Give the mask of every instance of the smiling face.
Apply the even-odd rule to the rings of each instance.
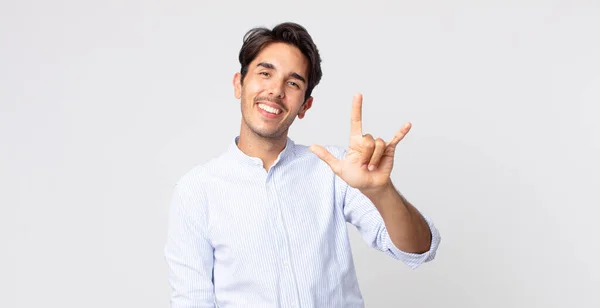
[[[304,100],[307,87],[309,62],[299,49],[289,44],[277,42],[267,45],[249,65],[247,73],[243,81],[240,73],[236,73],[233,81],[236,98],[241,99],[242,122],[241,135],[250,133],[264,138],[279,139],[287,137],[288,130],[296,117],[303,118],[306,111],[312,106],[312,97]]]

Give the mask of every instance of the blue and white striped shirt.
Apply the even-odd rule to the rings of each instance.
[[[262,160],[245,155],[237,146],[237,136],[224,154],[192,169],[180,179],[175,187],[170,212],[168,238],[165,247],[165,255],[169,270],[169,282],[172,288],[171,308],[230,307],[258,308],[273,307],[308,308],[341,307],[347,308],[364,307],[354,268],[346,221],[356,226],[365,241],[372,247],[380,250],[414,268],[433,259],[441,237],[428,217],[424,215],[432,234],[431,249],[423,254],[414,254],[401,251],[391,241],[380,214],[371,201],[356,189],[349,186],[304,145],[297,145],[288,137],[286,146],[268,172],[263,167]],[[325,147],[335,156],[341,159],[345,153],[344,148]]]

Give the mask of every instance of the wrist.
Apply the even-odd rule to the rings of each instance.
[[[362,193],[374,202],[378,199],[390,194],[391,193],[395,193],[396,191],[390,177],[386,181],[381,184],[374,187],[366,188],[361,190]]]

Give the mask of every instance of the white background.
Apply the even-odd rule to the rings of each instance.
[[[433,220],[443,236],[436,260],[414,271],[375,250],[368,248],[351,225],[352,242],[360,285],[368,307],[600,307],[600,259],[598,216],[600,178],[600,4],[570,1],[389,1],[331,2],[321,1],[225,2],[120,0],[116,1],[29,1],[1,0],[0,13],[0,307],[168,307],[169,292],[163,255],[168,207],[174,183],[185,171],[223,152],[240,129],[239,102],[233,97],[232,76],[239,68],[237,58],[243,34],[252,27],[294,21],[303,24],[312,35],[322,54],[324,77],[314,92],[315,102],[305,119],[295,122],[289,136],[298,143],[347,145],[352,94],[364,93],[364,131],[389,139],[405,121],[413,122],[413,130],[399,146],[393,178],[402,193]]]

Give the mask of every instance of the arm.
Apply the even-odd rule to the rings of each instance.
[[[214,301],[212,276],[213,266],[213,249],[207,237],[205,218],[201,202],[192,198],[192,194],[182,194],[182,188],[178,184],[175,188],[170,209],[167,240],[164,251],[168,267],[168,277],[172,292],[170,301],[172,308],[214,308]]]
[[[397,192],[393,185],[390,177],[393,167],[396,146],[410,130],[411,124],[407,123],[397,132],[390,142],[385,142],[381,138],[375,139],[369,134],[362,134],[362,95],[355,95],[353,103],[351,122],[351,131],[349,148],[341,157],[337,157],[321,146],[315,145],[311,146],[311,150],[330,167],[335,174],[348,186],[344,200],[344,215],[349,222],[356,226],[365,240],[375,247],[388,253],[397,258],[402,259],[413,268],[426,261],[433,259],[440,241],[439,233],[428,218],[423,216]]]
[[[418,215],[425,223],[425,233],[431,234],[431,240],[427,243],[428,249],[426,250],[421,249],[415,250],[406,248],[406,243],[402,240],[398,240],[395,235],[393,239],[392,237],[395,228],[404,229],[410,227],[403,225],[405,223],[401,221],[390,223],[388,218],[383,218],[382,212],[386,213],[386,210],[381,210],[364,194],[359,190],[348,185],[339,178],[338,187],[345,192],[342,198],[344,215],[347,221],[356,227],[364,241],[371,247],[384,252],[393,258],[402,261],[411,268],[414,269],[424,263],[434,259],[441,239],[439,232],[429,217],[419,214]],[[416,209],[410,205],[411,209],[418,213]]]
[[[431,246],[432,236],[429,226],[423,217],[414,206],[411,205],[394,187],[391,181],[381,188],[363,191],[365,195],[375,206],[381,215],[392,242],[397,248],[406,252],[415,253],[424,253],[430,250]]]

